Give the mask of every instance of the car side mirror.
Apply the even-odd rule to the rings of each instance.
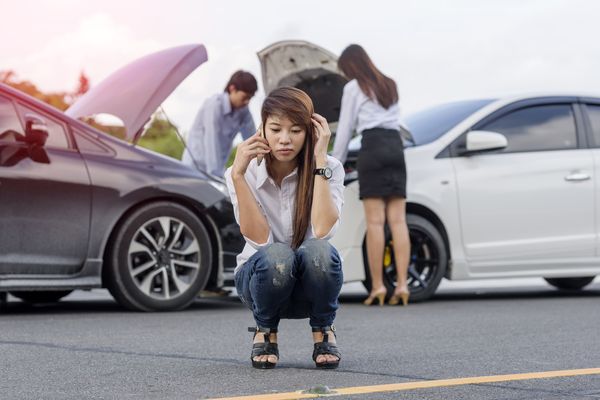
[[[30,145],[35,145],[43,147],[45,144],[49,134],[46,122],[40,118],[32,114],[25,114],[25,123],[26,127],[25,132],[25,141]]]
[[[475,130],[467,133],[466,137],[465,154],[496,150],[502,149],[507,147],[508,142],[506,137],[499,133],[489,131]]]
[[[33,144],[28,147],[28,156],[35,162],[45,164],[50,164],[50,160],[48,154],[45,149],[41,146],[37,144]]]

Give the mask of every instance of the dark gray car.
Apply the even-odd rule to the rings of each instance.
[[[175,48],[153,54],[126,66],[89,92],[65,113],[59,111],[0,83],[0,292],[8,291],[29,302],[56,301],[73,290],[106,287],[120,304],[131,309],[148,311],[181,309],[189,305],[210,280],[215,280],[220,266],[229,274],[235,266],[235,256],[244,245],[222,181],[187,167],[178,161],[144,149],[105,134],[77,120],[81,116],[108,112],[121,118],[133,143],[154,110],[183,79],[207,58],[202,44]]]

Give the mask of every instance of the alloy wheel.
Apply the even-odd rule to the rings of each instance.
[[[190,227],[177,218],[164,216],[152,219],[143,224],[134,234],[128,249],[128,270],[137,288],[144,294],[152,298],[160,300],[168,300],[177,298],[187,291],[195,280],[199,272],[201,256],[199,242]]]
[[[427,289],[431,281],[436,277],[439,267],[439,251],[435,242],[428,232],[411,226],[409,232],[411,247],[411,252],[409,261],[408,278],[408,285],[412,296],[416,296]],[[384,279],[391,287],[395,287],[397,275],[392,241],[390,232],[386,228],[386,241],[384,257]]]

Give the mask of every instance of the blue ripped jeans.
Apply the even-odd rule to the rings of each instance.
[[[281,318],[294,319],[310,318],[311,327],[323,327],[333,324],[338,306],[338,298],[343,281],[343,277],[340,258],[336,249],[325,240],[311,239],[306,241],[295,251],[284,243],[275,243],[260,249],[242,265],[235,275],[235,285],[240,298],[252,311],[258,327],[265,328],[277,328]]]

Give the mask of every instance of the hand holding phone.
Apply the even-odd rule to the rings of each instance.
[[[244,176],[252,160],[256,158],[259,165],[265,154],[269,154],[271,150],[265,138],[263,138],[264,132],[260,126],[255,134],[238,144],[232,166],[232,176],[237,177]]]
[[[259,126],[258,131],[260,132],[260,136],[266,139],[262,123]],[[258,155],[257,158],[257,165],[260,166],[263,160],[263,155]]]

